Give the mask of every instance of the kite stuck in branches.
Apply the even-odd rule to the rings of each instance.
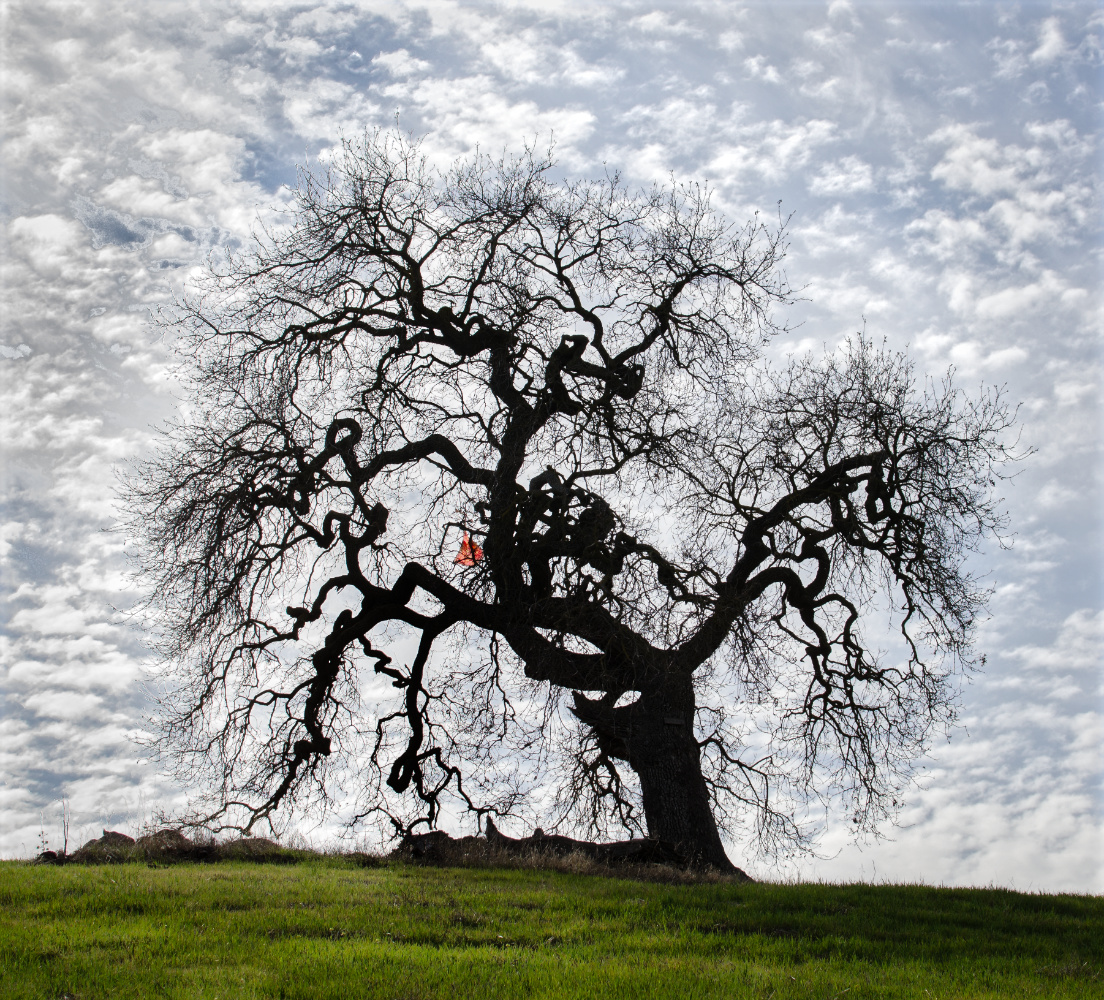
[[[483,558],[483,551],[479,544],[471,540],[469,534],[465,531],[459,551],[453,562],[457,564],[468,567],[473,566]]]

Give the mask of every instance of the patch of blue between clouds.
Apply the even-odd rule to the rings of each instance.
[[[103,207],[82,196],[77,196],[72,203],[72,214],[92,233],[91,246],[97,250],[114,245],[129,251],[136,251],[148,247],[156,237],[168,233],[174,233],[186,241],[201,247],[228,246],[232,248],[240,245],[238,239],[231,234],[216,227],[200,229],[161,218],[136,218],[113,209]]]

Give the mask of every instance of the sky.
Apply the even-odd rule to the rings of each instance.
[[[187,799],[131,742],[150,704],[142,676],[150,653],[126,611],[136,600],[123,535],[114,530],[116,470],[147,453],[180,399],[172,355],[149,316],[194,277],[211,249],[245,247],[258,216],[287,201],[297,166],[323,158],[342,137],[393,123],[420,136],[435,163],[552,140],[563,177],[595,177],[617,169],[631,187],[669,179],[709,181],[717,208],[734,220],[792,214],[787,275],[803,296],[783,317],[794,329],[772,347],[779,356],[834,347],[857,330],[909,353],[920,370],[939,377],[952,366],[963,388],[1003,385],[1020,410],[1023,443],[1036,450],[1004,490],[1014,539],[973,559],[994,591],[978,640],[988,664],[961,691],[961,725],[935,744],[920,784],[883,840],[853,843],[843,817],[830,824],[815,856],[770,863],[734,840],[730,855],[756,877],[1006,886],[1029,891],[1104,892],[1102,474],[1100,169],[1104,13],[1097,4],[621,2],[141,2],[3,3],[3,303],[0,349],[0,857],[24,857],[61,843],[63,800],[70,806],[70,848],[106,827],[131,832]],[[304,816],[303,836],[327,837]]]

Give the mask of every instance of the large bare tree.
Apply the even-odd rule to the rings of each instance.
[[[405,831],[459,807],[480,817],[527,810],[594,833],[620,825],[677,844],[697,861],[731,869],[719,833],[749,823],[765,845],[801,839],[800,804],[810,795],[842,799],[862,830],[888,817],[932,731],[954,717],[954,675],[971,664],[971,630],[986,595],[963,568],[967,553],[1002,525],[994,492],[1012,416],[996,392],[967,399],[947,383],[918,381],[908,360],[857,338],[825,358],[768,364],[773,307],[788,300],[782,225],[728,226],[696,186],[628,193],[615,176],[588,183],[554,183],[546,158],[472,159],[441,175],[429,170],[416,142],[382,131],[348,145],[327,171],[304,174],[290,219],[211,271],[206,289],[181,304],[173,320],[185,362],[188,405],[157,456],[131,476],[127,495],[165,660],[156,747],[203,796],[201,818],[217,827],[249,829],[282,807],[354,798],[358,820],[383,813]]]

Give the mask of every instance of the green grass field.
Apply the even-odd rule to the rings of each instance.
[[[397,864],[367,869],[333,858],[282,866],[243,863],[50,867],[10,861],[0,864],[0,994],[5,998],[305,998],[384,998],[388,1000],[490,998],[829,998],[1104,997],[1104,898],[912,886],[724,884],[671,885],[535,870],[421,868]]]

